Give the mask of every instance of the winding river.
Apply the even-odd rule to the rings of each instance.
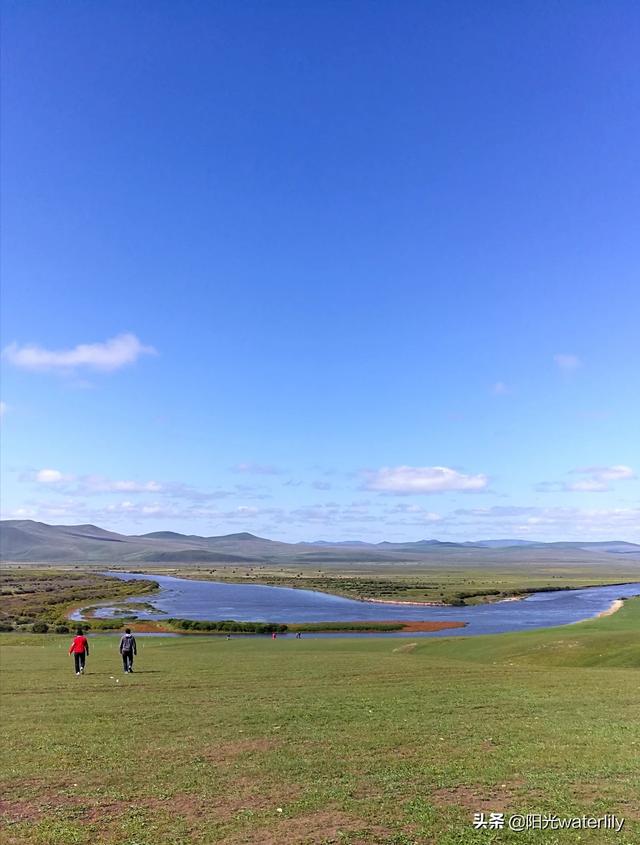
[[[152,578],[160,585],[159,592],[126,600],[126,605],[141,619],[160,619],[170,617],[198,620],[223,620],[279,622],[293,623],[310,622],[452,620],[465,622],[467,627],[428,633],[428,636],[472,635],[518,631],[568,624],[595,616],[608,609],[616,599],[640,595],[640,582],[617,585],[534,593],[519,601],[510,600],[465,607],[437,607],[363,602],[315,591],[250,584],[225,583],[154,575],[111,571],[106,573],[124,580]],[[119,601],[116,609],[105,602],[96,612],[96,617],[103,618],[121,615],[123,602]],[[140,602],[152,604],[156,611],[135,607]],[[72,618],[82,618],[79,611]],[[415,633],[403,635],[415,637]]]

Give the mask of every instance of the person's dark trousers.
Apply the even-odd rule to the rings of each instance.
[[[83,652],[81,653],[74,653],[75,669],[76,673],[84,671],[85,663],[85,653]]]
[[[133,662],[133,652],[122,652],[123,666],[124,671],[128,672],[132,670]]]

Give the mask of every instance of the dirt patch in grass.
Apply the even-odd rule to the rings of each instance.
[[[50,791],[33,799],[0,801],[0,818],[10,823],[28,822],[35,823],[54,816],[67,815],[94,824],[105,824],[118,821],[133,811],[146,811],[152,815],[169,814],[182,817],[189,825],[196,825],[204,819],[226,822],[235,818],[243,811],[258,812],[273,811],[298,799],[303,791],[295,784],[279,784],[272,789],[265,790],[264,784],[250,778],[234,776],[229,782],[229,790],[211,796],[189,793],[179,793],[161,798],[151,796],[137,795],[131,800],[79,796]]]
[[[631,820],[640,820],[640,798],[627,799],[614,796],[620,795],[620,790],[615,788],[614,784],[609,782],[601,783],[586,783],[574,784],[569,788],[574,799],[586,807],[592,806],[598,803],[607,803],[607,812],[615,812],[619,816]]]
[[[206,798],[202,796],[183,793],[179,793],[166,798],[144,797],[137,797],[131,801],[97,801],[94,805],[87,809],[83,816],[88,821],[95,823],[104,823],[110,821],[117,821],[128,814],[133,810],[143,810],[152,814],[165,813],[183,818],[186,822],[191,824],[213,814],[214,804]]]
[[[282,808],[299,799],[304,791],[295,783],[276,783],[272,788],[266,787],[264,783],[247,777],[240,777],[234,776],[230,783],[229,791],[218,795],[206,802],[206,807],[205,811],[220,821],[228,821],[244,812],[256,813],[261,812],[277,812],[278,807]]]
[[[518,809],[518,804],[522,799],[522,781],[508,784],[488,785],[461,785],[438,789],[429,795],[428,799],[438,806],[453,806],[472,811],[494,811],[499,812]]]
[[[223,742],[218,745],[208,747],[200,752],[198,756],[203,756],[204,758],[213,762],[224,763],[229,763],[234,761],[241,756],[259,753],[266,753],[275,750],[281,746],[281,742],[267,738],[257,738],[253,739],[242,739]]]
[[[12,823],[37,821],[41,816],[41,808],[37,806],[35,802],[27,801],[22,801],[0,800],[0,818],[8,821]]]
[[[344,842],[347,835],[349,845],[374,845],[388,841],[393,831],[378,825],[372,825],[363,820],[343,812],[326,810],[293,818],[284,817],[276,820],[272,826],[224,837],[226,845],[331,845]]]

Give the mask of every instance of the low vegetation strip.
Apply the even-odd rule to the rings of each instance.
[[[137,632],[195,634],[199,633],[220,634],[251,634],[255,635],[277,633],[347,633],[351,632],[370,633],[388,633],[400,631],[413,632],[430,632],[453,628],[464,627],[467,623],[456,621],[437,621],[379,622],[371,621],[296,623],[291,624],[229,620],[202,620],[180,619],[171,617],[161,620],[141,620],[134,616],[124,616],[105,619],[90,617],[78,623],[68,623],[81,628],[86,632],[93,632],[119,630],[126,626]],[[63,631],[51,629],[53,633],[63,633],[69,630],[68,624]],[[46,633],[46,631],[37,629],[35,633]]]
[[[197,620],[168,618],[159,622],[154,622],[154,631],[178,631],[184,633],[196,633],[200,632],[225,634],[230,633],[252,634],[289,633],[347,633],[351,632],[372,633],[387,633],[401,631],[426,632],[443,630],[449,628],[464,627],[466,623],[455,621],[419,621],[415,622],[389,621],[385,622],[361,621],[302,623],[277,623],[228,620]],[[144,629],[147,623],[143,621],[132,621],[126,617],[122,619],[100,620],[92,619],[89,625],[95,628],[101,625],[105,628],[117,628],[127,624],[135,630]]]
[[[67,617],[71,611],[81,606],[104,599],[117,599],[144,594],[157,589],[158,583],[150,579],[126,581],[81,569],[31,569],[23,567],[5,567],[0,574],[0,630],[26,629],[35,624],[39,627],[64,627],[69,625]]]
[[[260,634],[275,633],[285,633],[289,627],[285,624],[262,622],[244,622],[232,620],[211,621],[168,618],[166,622],[169,629],[174,628],[185,632],[236,633]]]

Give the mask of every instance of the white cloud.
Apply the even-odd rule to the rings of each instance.
[[[155,481],[138,482],[130,480],[112,480],[102,476],[96,475],[77,476],[72,474],[65,474],[56,469],[44,468],[33,473],[27,474],[25,479],[35,481],[40,484],[61,486],[67,490],[71,484],[77,488],[74,492],[86,494],[95,493],[113,493],[128,492],[138,493],[163,492],[163,486]]]
[[[261,499],[269,497],[256,488],[238,485],[232,490],[217,489],[213,490],[201,490],[181,482],[162,482],[151,480],[112,479],[99,474],[81,475],[64,473],[57,469],[45,468],[40,470],[21,473],[20,480],[48,486],[60,494],[71,496],[89,496],[105,494],[158,494],[166,498],[196,503],[202,503],[230,497],[242,497],[246,499]]]
[[[586,509],[567,507],[494,506],[489,508],[458,509],[449,517],[450,524],[458,536],[464,533],[476,533],[484,537],[508,536],[540,539],[573,541],[625,539],[636,542],[640,541],[640,508],[612,508]]]
[[[616,465],[608,467],[597,466],[591,467],[581,468],[571,471],[575,474],[581,474],[589,477],[570,483],[564,485],[564,489],[573,492],[605,492],[611,489],[609,482],[625,480],[632,480],[636,477],[632,468],[625,465]]]
[[[427,510],[419,504],[401,504],[385,509],[385,524],[391,525],[418,526],[442,522],[444,517],[441,514]]]
[[[35,475],[35,479],[38,483],[51,484],[59,483],[65,480],[65,476],[60,471],[53,469],[46,468],[38,471]]]
[[[573,483],[565,484],[562,489],[572,492],[607,492],[610,488],[605,482],[594,479],[585,479]]]
[[[114,371],[135,362],[140,356],[158,354],[152,346],[143,345],[134,334],[126,333],[114,337],[102,343],[80,344],[71,349],[51,350],[34,344],[21,346],[15,343],[4,348],[3,355],[13,366],[32,371],[50,371],[62,373],[71,373],[81,368],[106,372]]]
[[[578,369],[582,364],[580,358],[574,354],[555,354],[554,359],[557,366],[563,371],[567,373],[570,373]]]
[[[8,408],[7,404],[3,401],[0,401],[0,418],[4,417],[5,413],[7,412]]]
[[[539,492],[607,492],[611,490],[610,482],[636,479],[636,474],[631,467],[624,465],[596,466],[580,468],[571,471],[570,474],[586,476],[575,481],[567,482],[541,482],[534,487]]]
[[[136,493],[159,492],[163,491],[163,486],[157,482],[152,480],[144,482],[138,482],[130,480],[114,480],[104,479],[100,477],[91,476],[84,479],[84,484],[95,492],[117,492]]]
[[[631,467],[624,465],[615,465],[608,467],[596,466],[576,469],[572,472],[578,473],[587,474],[596,479],[604,481],[608,481],[629,480],[635,478],[635,473]]]
[[[397,467],[384,467],[376,471],[368,471],[364,472],[366,489],[402,495],[437,493],[451,491],[473,492],[485,489],[488,484],[488,478],[485,474],[468,475],[447,467],[413,467],[404,465]]]

